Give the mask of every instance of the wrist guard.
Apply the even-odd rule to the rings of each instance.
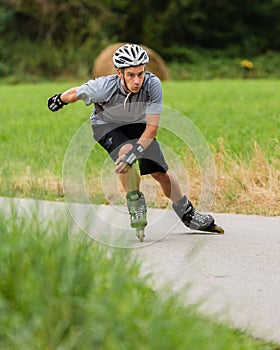
[[[60,99],[61,94],[57,94],[48,99],[48,108],[52,111],[54,112],[59,110],[60,109],[64,107],[62,106],[69,104],[64,102]]]
[[[135,162],[139,159],[140,159],[143,154],[144,150],[144,149],[141,144],[136,143],[130,151],[123,157],[121,161],[126,163],[132,166],[134,162]]]

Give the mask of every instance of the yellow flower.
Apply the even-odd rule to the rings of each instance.
[[[240,62],[240,66],[246,69],[252,69],[254,65],[252,64],[254,63],[248,60],[243,60],[241,61]]]

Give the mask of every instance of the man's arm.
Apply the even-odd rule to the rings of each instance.
[[[54,112],[57,111],[62,108],[69,103],[72,103],[77,101],[78,100],[77,95],[77,87],[74,87],[62,93],[58,94],[56,94],[48,99],[48,108],[52,111]]]
[[[77,101],[78,99],[76,93],[77,95],[77,87],[74,87],[62,93],[60,97],[61,97],[61,100],[65,103],[73,103]]]
[[[158,114],[154,115],[146,115],[146,128],[143,133],[139,139],[137,143],[141,145],[145,149],[147,148],[156,136],[158,131],[158,127],[160,118],[160,115]]]

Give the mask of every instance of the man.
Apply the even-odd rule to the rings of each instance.
[[[156,139],[162,106],[162,90],[160,81],[154,74],[145,71],[149,58],[147,52],[140,46],[133,44],[125,44],[114,53],[113,60],[116,70],[116,74],[91,80],[81,86],[72,88],[60,94],[55,95],[48,99],[48,107],[53,112],[61,109],[65,105],[81,100],[87,105],[94,104],[94,108],[91,115],[91,119],[94,137],[106,150],[115,162],[115,171],[120,177],[121,182],[126,192],[127,204],[130,216],[131,228],[143,228],[147,225],[146,212],[147,212],[144,194],[139,191],[140,175],[150,174],[161,186],[164,193],[173,203],[173,208],[185,225],[192,229],[204,231],[224,232],[214,224],[214,218],[210,215],[197,212],[190,201],[181,191],[178,181],[169,171],[159,145]],[[138,160],[140,174],[134,164]]]

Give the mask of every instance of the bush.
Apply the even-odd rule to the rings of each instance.
[[[233,49],[229,49],[228,51],[214,50],[207,50],[200,48],[176,48],[174,50],[168,49],[166,52],[166,57],[169,58],[169,62],[168,67],[170,71],[171,78],[175,80],[193,80],[216,79],[238,79],[242,78],[261,79],[280,79],[280,57],[278,52],[269,51],[262,55],[257,56],[245,57],[239,52]],[[253,68],[248,71],[240,66],[240,61],[249,59],[253,64]],[[173,54],[175,58],[171,58]]]
[[[41,42],[25,40],[17,41],[7,46],[0,40],[0,45],[3,49],[0,53],[0,77],[9,83],[24,82],[35,82],[39,80],[69,79],[78,80],[86,80],[91,78],[93,62],[100,52],[91,41],[84,42],[78,49],[72,46],[67,45],[59,47],[55,46],[51,41],[45,41]],[[227,51],[217,50],[210,50],[194,47],[186,48],[177,46],[166,49],[163,53],[164,58],[172,80],[194,80],[224,78],[251,78],[255,79],[264,78],[280,78],[280,58],[277,52],[269,51],[260,56],[245,57],[233,49]],[[254,67],[249,73],[244,71],[240,66],[240,61],[246,59],[253,61]]]

